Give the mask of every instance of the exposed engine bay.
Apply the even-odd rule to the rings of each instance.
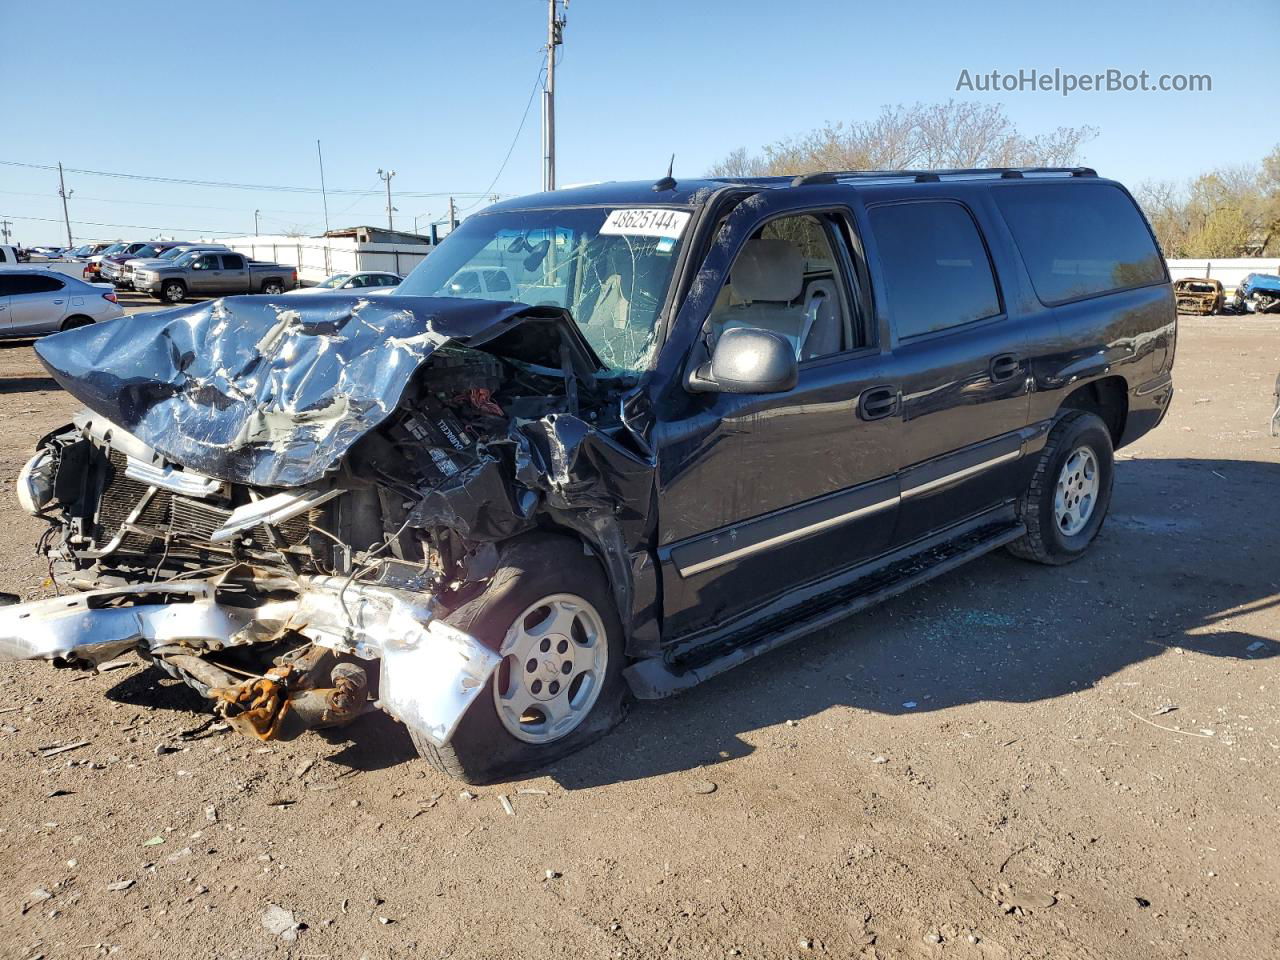
[[[564,311],[513,304],[411,298],[356,302],[318,297],[299,311],[238,297],[75,331],[41,343],[36,350],[54,377],[88,406],[71,424],[45,437],[17,482],[23,507],[50,523],[40,545],[60,597],[0,610],[0,656],[49,659],[58,665],[90,668],[131,649],[197,689],[239,730],[262,739],[290,738],[308,727],[345,723],[376,705],[441,745],[500,662],[500,638],[473,638],[441,620],[494,574],[500,542],[542,526],[573,531],[601,558],[623,610],[631,605],[628,551],[643,528],[653,465],[642,441],[623,422],[621,398],[628,384],[608,378]]]

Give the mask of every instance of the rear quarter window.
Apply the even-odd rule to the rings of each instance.
[[[1125,289],[1165,282],[1166,276],[1161,257],[1145,221],[1129,196],[1117,187],[1106,184],[1041,183],[1010,185],[993,189],[994,198],[1018,245],[1038,298],[1049,306]]]

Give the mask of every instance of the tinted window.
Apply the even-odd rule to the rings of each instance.
[[[485,271],[484,277],[486,286],[490,292],[505,292],[510,290],[510,282],[505,272],[493,270],[495,271]]]
[[[64,285],[60,279],[54,275],[34,274],[13,274],[0,276],[4,282],[0,292],[12,296],[55,292],[63,289]]]
[[[238,255],[223,255],[222,259],[224,268],[228,270],[241,270],[245,268],[244,259]]]
[[[1000,304],[989,259],[975,222],[966,208],[955,202],[933,201],[876,206],[868,212],[879,252],[889,317],[900,339],[957,326],[999,314]]]
[[[1165,281],[1163,264],[1150,232],[1135,205],[1122,190],[1107,184],[1035,183],[995,189],[993,194],[1016,240],[1040,301],[1053,304],[1127,288]]]
[[[7,262],[6,251],[0,246],[0,263]]]

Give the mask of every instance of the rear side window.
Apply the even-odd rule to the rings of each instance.
[[[1050,305],[1165,281],[1164,267],[1148,227],[1131,199],[1122,190],[1107,184],[1036,183],[994,188],[993,195],[1020,249],[1039,300]]]
[[[17,274],[4,277],[7,282],[3,284],[3,293],[13,296],[55,292],[64,289],[64,284],[58,277],[51,275]]]
[[[223,255],[222,259],[224,268],[228,270],[240,270],[246,268],[242,257],[238,255]]]
[[[885,283],[884,296],[892,324],[900,340],[950,328],[1000,314],[1001,308],[991,264],[982,238],[970,213],[963,205],[950,201],[930,201],[880,205],[870,208],[868,214],[876,242]]]
[[[23,293],[53,293],[66,286],[59,277],[51,274],[22,274],[13,279],[17,280],[17,288],[13,289],[12,294],[16,297]]]
[[[510,283],[505,272],[494,270],[486,271],[484,276],[487,287],[490,292],[505,292],[510,290]]]

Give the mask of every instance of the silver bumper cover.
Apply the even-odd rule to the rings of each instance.
[[[230,606],[216,601],[217,584],[212,581],[189,581],[104,589],[0,608],[0,660],[43,659],[65,665],[91,668],[136,648],[197,654],[226,647],[270,641],[289,631],[303,635],[318,645],[380,663],[379,705],[392,716],[439,745],[445,744],[502,659],[473,637],[433,617],[427,597],[392,588],[353,584],[340,577],[303,577],[296,598],[249,607]],[[159,596],[171,602],[154,603]]]

